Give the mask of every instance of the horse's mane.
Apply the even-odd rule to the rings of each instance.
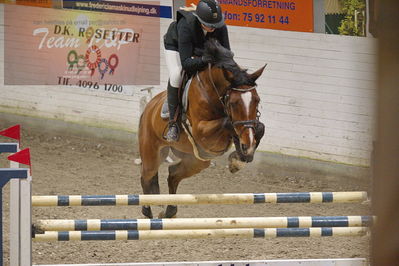
[[[238,64],[233,59],[234,55],[233,52],[227,49],[220,44],[217,40],[212,38],[208,40],[205,44],[204,54],[203,54],[205,58],[210,58],[214,66],[224,69],[232,73],[234,78],[232,81],[232,85],[235,86],[249,85],[254,86],[255,82],[251,79],[246,69],[240,68]]]

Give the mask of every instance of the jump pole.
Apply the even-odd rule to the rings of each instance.
[[[10,200],[9,204],[10,214],[10,241],[9,245],[10,257],[10,265],[29,265],[31,262],[31,253],[32,246],[30,236],[31,238],[31,177],[27,171],[27,169],[17,169],[21,166],[16,162],[10,161],[10,169],[2,169],[0,178],[6,182],[8,178],[11,178],[10,183]],[[0,143],[0,154],[7,153],[14,153],[19,152],[19,143]],[[10,171],[13,173],[8,177],[6,173]],[[25,175],[25,171],[27,173],[27,177],[20,177]],[[2,255],[1,258],[1,265],[3,265],[2,260]]]
[[[182,194],[142,195],[86,195],[56,196],[32,196],[32,206],[37,207],[62,206],[115,206],[138,205],[184,205],[207,204],[250,204],[273,203],[348,203],[363,202],[367,200],[367,193],[360,191],[355,191],[351,192],[308,192],[286,193],[246,193],[224,194]]]
[[[339,259],[333,258],[335,259],[309,259],[287,260],[263,260],[229,261],[212,261],[190,262],[161,262],[139,263],[124,263],[92,264],[73,264],[73,266],[178,266],[176,265],[187,266],[210,266],[245,265],[268,266],[312,266],[319,265],[352,266],[367,266],[366,259],[362,258],[349,258]],[[56,265],[35,265],[38,266],[72,266],[71,264],[58,264]]]
[[[13,261],[21,264],[11,264],[14,265],[31,265],[31,239],[26,240],[27,237],[31,237],[30,228],[31,230],[31,219],[30,204],[23,208],[11,209],[10,212],[17,212],[16,214],[10,215],[12,217],[19,213],[18,224],[13,224],[13,221],[10,221],[10,227],[15,225],[15,230],[11,231],[20,230],[23,234],[11,235],[10,238],[16,237],[15,238],[13,243],[18,243],[20,244],[19,248],[15,251],[11,250],[10,256],[13,255],[17,255],[15,252],[18,253],[18,257],[13,257]],[[3,265],[3,254],[2,213],[3,215],[2,206],[2,191],[4,186],[12,179],[27,179],[30,185],[31,176],[30,178],[29,173],[29,169],[17,168],[0,168],[0,255],[0,265]],[[22,196],[18,204],[20,205],[26,202]],[[30,194],[27,194],[27,199],[30,200]],[[21,188],[21,196],[23,192]]]
[[[216,229],[239,228],[297,228],[320,227],[357,227],[370,226],[375,222],[375,217],[369,216],[303,216],[299,217],[249,217],[227,218],[186,218],[164,219],[126,219],[102,220],[98,219],[82,220],[38,220],[34,225],[36,232],[50,231],[95,231],[118,230],[171,230],[194,229]]]
[[[209,229],[187,230],[145,230],[141,231],[137,230],[119,231],[68,231],[64,232],[50,231],[39,234],[35,234],[33,241],[96,241],[135,240],[151,240],[174,239],[200,239],[223,238],[244,238],[248,239],[257,238],[295,237],[321,237],[344,236],[365,236],[368,232],[368,227],[326,227],[322,228],[274,228],[252,229],[245,228],[227,229]]]

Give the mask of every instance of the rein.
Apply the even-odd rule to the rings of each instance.
[[[228,121],[233,127],[234,137],[238,137],[242,135],[243,131],[248,128],[252,128],[256,133],[256,128],[260,122],[259,119],[260,113],[257,109],[257,116],[255,120],[243,120],[233,121],[231,115],[229,100],[231,91],[246,92],[256,89],[257,87],[256,85],[247,89],[243,89],[235,88],[230,85],[226,88],[226,94],[222,96],[219,90],[216,86],[213,79],[211,72],[211,65],[209,62],[208,67],[208,75],[211,82],[213,88],[217,95],[219,100],[223,106],[224,112],[227,115]],[[236,133],[235,126],[242,125],[243,127],[239,134]],[[197,78],[202,88],[204,88],[204,86],[197,71]]]

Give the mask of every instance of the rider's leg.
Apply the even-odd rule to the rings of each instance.
[[[168,82],[167,95],[168,99],[169,117],[169,127],[168,131],[166,135],[166,138],[168,142],[178,141],[179,135],[179,129],[175,121],[175,117],[177,109],[178,103],[178,88],[171,86],[170,81]]]
[[[169,76],[170,78],[168,84],[167,92],[168,96],[169,118],[169,127],[168,131],[166,135],[166,139],[170,142],[177,141],[179,137],[179,130],[177,125],[175,121],[175,117],[176,111],[178,104],[178,88],[180,87],[182,80],[182,76],[181,72],[182,68],[178,51],[169,50],[165,50],[165,56],[166,62],[169,72]]]

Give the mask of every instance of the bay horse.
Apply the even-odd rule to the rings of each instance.
[[[165,140],[164,135],[168,125],[168,121],[161,118],[160,114],[164,102],[167,96],[166,91],[159,93],[147,104],[140,118],[138,138],[139,142],[139,150],[142,162],[141,171],[141,183],[144,194],[159,194],[158,169],[167,156],[170,149],[181,160],[177,163],[169,166],[168,186],[170,194],[176,194],[179,183],[184,179],[198,173],[209,166],[211,159],[221,155],[228,151],[233,142],[236,150],[229,155],[230,172],[237,172],[244,164],[253,161],[254,153],[264,133],[264,125],[259,120],[258,106],[260,99],[256,90],[256,81],[263,72],[266,65],[250,75],[239,67],[233,58],[233,53],[212,39],[205,44],[203,55],[212,61],[207,68],[193,76],[188,93],[188,106],[182,121],[182,127],[179,140],[174,143],[170,143]],[[170,218],[176,216],[178,206],[168,205],[163,217]],[[142,213],[149,218],[154,218],[150,206],[142,206]]]

